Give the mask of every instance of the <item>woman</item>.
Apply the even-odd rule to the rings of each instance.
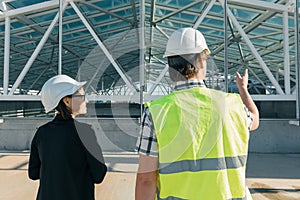
[[[94,199],[94,184],[102,182],[107,171],[100,146],[98,145],[96,136],[91,126],[74,120],[77,115],[86,113],[86,102],[83,86],[86,82],[79,82],[65,75],[57,75],[46,82],[42,88],[41,93],[42,103],[47,113],[54,109],[56,110],[56,115],[54,119],[46,124],[39,127],[32,141],[28,173],[30,179],[35,180],[40,179],[40,183],[37,198],[39,200],[89,200]]]

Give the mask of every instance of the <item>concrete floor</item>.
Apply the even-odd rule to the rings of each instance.
[[[254,200],[300,200],[300,154],[255,154],[253,153],[249,155],[247,173],[247,183]],[[132,153],[126,152],[124,153],[104,153],[105,159],[110,171],[102,184],[96,186],[96,200],[134,200],[135,173],[137,168],[138,156]],[[38,185],[38,181],[32,181],[27,178],[28,156],[28,152],[2,152],[0,155],[0,200],[30,200],[35,199]]]

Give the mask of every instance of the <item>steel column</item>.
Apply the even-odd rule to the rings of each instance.
[[[283,12],[283,35],[284,53],[284,80],[285,94],[289,95],[291,93],[290,90],[290,64],[289,47],[289,35],[288,16],[288,12]]]
[[[10,17],[6,16],[5,19],[5,37],[4,54],[4,64],[3,81],[3,94],[6,95],[8,94],[9,80],[9,68],[10,50]],[[6,7],[4,2],[2,2],[3,4],[4,9],[6,10]]]
[[[225,92],[228,92],[228,35],[227,26],[228,22],[227,11],[228,6],[227,4],[227,0],[224,0],[224,74],[225,88]]]
[[[153,37],[154,35],[153,30],[153,26],[155,26],[154,22],[155,18],[155,6],[156,0],[152,0],[151,3],[151,7],[150,22],[150,40],[149,55],[148,63],[151,63],[151,59],[152,47]]]
[[[63,5],[63,0],[59,0],[59,24],[58,22],[59,28],[58,33],[59,39],[58,43],[59,47],[58,64],[58,73],[59,75],[62,74],[62,28],[63,18],[62,20],[63,14],[63,9],[62,11]]]
[[[141,115],[142,117],[143,109],[144,98],[143,94],[145,85],[145,23],[145,0],[140,0],[140,39],[139,37],[140,45],[140,72],[139,70],[140,78],[140,107]]]
[[[299,5],[298,0],[295,0],[294,16],[295,30],[295,62],[296,80],[297,95],[296,102],[296,116],[299,121],[299,125],[300,123],[300,87],[299,89],[300,83],[300,71],[299,66],[300,68],[299,61],[299,55],[300,57],[299,48]]]

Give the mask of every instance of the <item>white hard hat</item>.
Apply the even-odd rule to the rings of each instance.
[[[41,90],[41,100],[46,112],[47,113],[56,108],[62,98],[68,95],[74,94],[74,93],[86,83],[86,81],[82,82],[79,82],[66,75],[58,75],[49,79],[43,86]]]
[[[167,57],[172,56],[190,54],[197,53],[201,53],[202,51],[207,50],[209,54],[211,50],[209,50],[204,37],[201,32],[195,29],[191,28],[181,28],[183,29],[179,29],[173,33],[172,34],[168,40],[165,53],[163,57]]]

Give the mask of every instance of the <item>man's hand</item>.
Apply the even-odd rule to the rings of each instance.
[[[259,114],[258,110],[249,93],[247,89],[248,83],[248,69],[245,69],[243,76],[241,76],[237,71],[236,74],[236,82],[240,95],[241,98],[244,104],[252,114],[253,120],[252,126],[250,130],[254,130],[258,128],[259,124]]]
[[[243,76],[240,75],[239,72],[236,72],[236,83],[239,90],[240,91],[242,89],[246,89],[247,91],[248,79],[248,69],[245,69]]]

